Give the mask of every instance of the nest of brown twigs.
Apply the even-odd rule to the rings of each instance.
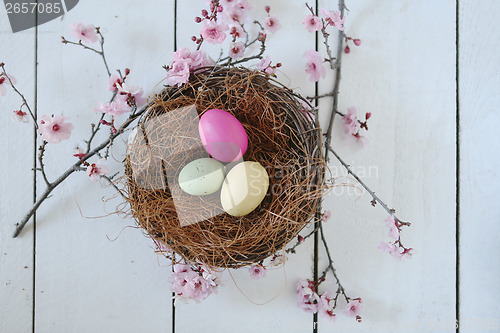
[[[295,238],[304,226],[311,221],[325,189],[324,181],[325,165],[321,152],[321,131],[313,119],[305,112],[299,97],[264,73],[243,68],[214,67],[200,69],[191,74],[189,82],[179,87],[168,87],[153,98],[148,109],[138,123],[136,136],[129,144],[126,166],[128,200],[133,216],[148,235],[167,246],[187,260],[217,267],[238,267],[259,262],[283,248],[290,241]],[[257,161],[267,170],[269,177],[269,189],[265,198],[255,210],[246,216],[235,217],[221,211],[218,192],[207,196],[192,196],[182,191],[177,184],[177,177],[183,166],[196,159],[209,156],[203,147],[198,132],[197,117],[213,107],[230,112],[242,123],[248,135],[248,148],[242,159],[246,161]],[[180,216],[200,222],[181,226]]]

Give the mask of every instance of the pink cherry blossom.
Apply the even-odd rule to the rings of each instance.
[[[327,318],[333,322],[336,318],[336,314],[333,312],[335,304],[334,300],[334,296],[332,292],[328,290],[321,295],[319,300],[318,303],[318,313],[322,316]]]
[[[398,246],[393,243],[388,243],[380,242],[378,246],[379,249],[384,253],[388,253],[394,256],[399,256],[399,253]]]
[[[245,38],[247,35],[241,25],[237,23],[238,24],[230,24],[229,27],[229,34],[234,38]]]
[[[397,245],[394,243],[389,242],[389,243],[380,242],[378,246],[378,247],[381,251],[385,253],[389,253],[392,256],[397,259],[406,259],[410,258],[415,254],[415,250],[412,248],[405,248],[401,246],[401,247]]]
[[[171,290],[176,293],[176,300],[180,299],[187,302],[194,300],[198,302],[206,298],[214,292],[215,292],[218,285],[217,277],[210,272],[204,276],[193,270],[190,265],[178,264],[174,264],[174,271],[170,277],[169,280],[171,284]],[[205,269],[200,269],[201,271],[205,271]]]
[[[230,44],[229,55],[232,59],[238,59],[243,58],[245,50],[245,47],[243,43],[241,42],[235,42],[237,43],[232,43]]]
[[[27,123],[29,122],[29,117],[27,113],[22,111],[23,110],[16,110],[18,111],[13,111],[13,113],[11,115],[11,119],[16,122],[20,122]]]
[[[249,18],[249,12],[252,8],[248,1],[244,0],[220,0],[220,4],[224,9],[222,13],[222,19],[226,22],[230,23],[233,22],[246,23]]]
[[[332,215],[330,210],[326,210],[323,215],[322,220],[323,222],[327,222],[331,217],[331,215]]]
[[[111,91],[117,91],[117,84],[121,85],[123,82],[121,78],[118,75],[114,74],[108,80],[108,89]]]
[[[185,83],[189,80],[190,72],[201,67],[210,66],[216,65],[214,61],[206,55],[206,53],[200,50],[191,51],[187,48],[179,48],[173,55],[173,61],[168,70],[167,84],[172,86],[177,85],[179,86]]]
[[[358,317],[360,314],[362,310],[362,302],[361,298],[357,298],[357,299],[350,300],[347,305],[346,308],[345,312],[344,312],[346,316],[351,317]]]
[[[299,307],[305,311],[310,313],[314,313],[318,312],[320,298],[318,294],[314,290],[314,285],[313,281],[302,279],[297,282],[296,287],[298,302]]]
[[[118,84],[117,82],[116,86],[119,93],[118,94],[118,98],[128,102],[127,103],[131,106],[132,102],[138,107],[142,105],[146,102],[146,98],[143,96],[143,92],[142,88],[137,86],[129,85],[126,83]]]
[[[88,166],[86,170],[88,176],[90,177],[91,181],[98,181],[100,178],[100,176],[106,175],[109,173],[109,169],[103,164],[106,160],[105,158],[101,158],[97,163],[93,163]]]
[[[248,268],[250,275],[251,278],[256,280],[259,279],[260,279],[266,276],[266,268],[259,264],[253,264]]]
[[[0,73],[0,96],[2,96],[6,95],[7,90],[6,86],[9,85],[10,85],[9,79],[9,77],[12,82],[12,84],[17,84],[17,80],[16,79],[13,75],[6,73]]]
[[[361,147],[365,147],[369,142],[369,140],[365,137],[360,135],[359,132],[354,135],[353,136],[355,140],[356,143]]]
[[[302,23],[303,23],[305,27],[309,32],[313,32],[321,30],[323,26],[321,20],[318,16],[310,14],[308,14],[304,19]]]
[[[322,77],[324,78],[326,75],[326,70],[323,64],[324,60],[320,53],[314,50],[308,50],[305,55],[307,60],[306,67],[306,73],[310,75],[310,79],[312,82],[316,82]]]
[[[324,15],[328,24],[333,26],[337,28],[338,30],[343,31],[344,29],[345,15],[342,19],[341,16],[341,12],[339,11],[334,11],[336,12],[326,10],[325,8],[320,8],[321,13]]]
[[[210,43],[215,44],[221,44],[225,40],[226,36],[225,31],[229,28],[224,24],[218,23],[214,21],[205,20],[205,23],[200,32],[204,40]]]
[[[76,147],[73,156],[76,157],[81,160],[88,155],[84,152],[84,150],[78,147]]]
[[[276,72],[276,68],[272,66],[271,65],[271,60],[270,56],[266,56],[265,58],[261,59],[261,60],[257,65],[257,69],[258,69],[268,74],[275,74]]]
[[[127,104],[126,100],[122,99],[117,99],[113,101],[105,104],[99,103],[99,107],[94,109],[94,110],[99,112],[106,113],[112,116],[119,116],[123,114],[131,111],[131,107]]]
[[[266,30],[272,33],[276,32],[281,26],[278,19],[273,15],[269,15],[264,21],[264,26]]]
[[[357,118],[357,109],[354,107],[350,107],[352,108],[348,108],[348,112],[343,116],[343,124],[344,132],[348,135],[354,135],[358,133],[360,128],[360,125]]]
[[[74,23],[71,25],[71,29],[74,37],[78,40],[80,40],[86,43],[94,43],[98,41],[98,39],[96,29],[93,25],[88,25],[86,26],[82,23]]]
[[[175,85],[180,86],[185,83],[189,81],[190,72],[189,61],[185,60],[181,60],[173,63],[168,72],[167,83],[168,85],[173,86]]]
[[[71,123],[64,123],[68,118],[64,116],[53,116],[42,115],[40,121],[40,125],[38,129],[39,134],[41,134],[43,140],[49,143],[58,143],[69,138],[70,137],[73,126]]]
[[[389,237],[395,240],[399,239],[400,235],[400,231],[398,227],[396,226],[396,222],[393,215],[389,215],[385,220],[386,225],[389,227]]]

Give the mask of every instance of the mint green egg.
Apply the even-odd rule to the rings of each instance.
[[[201,158],[188,163],[181,171],[178,178],[179,184],[182,190],[191,195],[198,195],[196,196],[208,195],[217,192],[221,187],[225,177],[225,168],[222,163],[212,158]]]

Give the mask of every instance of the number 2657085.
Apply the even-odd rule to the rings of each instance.
[[[62,12],[61,4],[60,2],[52,3],[38,3],[34,2],[28,3],[30,2],[22,3],[11,3],[7,2],[5,5],[8,14],[18,14],[23,13],[21,14],[36,13],[45,13],[50,14],[54,13],[57,14]]]

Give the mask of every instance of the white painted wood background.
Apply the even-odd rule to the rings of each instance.
[[[371,112],[369,144],[364,150],[346,144],[342,139],[340,122],[335,126],[334,147],[351,166],[376,170],[363,179],[405,219],[414,224],[403,234],[407,244],[417,249],[417,255],[409,261],[398,262],[377,250],[377,242],[386,240],[385,214],[380,207],[372,208],[366,193],[359,197],[347,188],[339,188],[325,198],[325,207],[334,213],[326,228],[339,275],[350,295],[364,298],[363,324],[339,315],[336,324],[320,319],[318,332],[452,332],[459,308],[460,332],[499,332],[499,254],[500,188],[498,180],[500,105],[499,49],[497,42],[500,37],[496,14],[500,9],[499,1],[445,0],[408,1],[350,0],[345,33],[362,39],[362,47],[351,47],[351,54],[344,57],[340,110],[355,105],[361,113]],[[114,215],[95,219],[114,211],[118,201],[102,202],[114,192],[90,181],[84,173],[74,175],[54,192],[17,240],[10,238],[15,225],[44,187],[39,177],[35,188],[32,169],[34,157],[33,131],[28,125],[10,123],[9,114],[21,104],[12,91],[0,99],[1,173],[0,190],[0,333],[35,332],[198,332],[313,332],[312,318],[295,305],[294,285],[299,278],[312,277],[313,245],[309,240],[287,262],[285,268],[269,272],[267,279],[251,282],[245,269],[231,272],[238,286],[225,271],[220,292],[199,304],[178,304],[173,312],[168,281],[170,268],[153,253],[152,244],[134,226],[133,221]],[[11,32],[4,9],[0,9],[0,57],[39,115],[52,113],[68,115],[75,126],[71,139],[49,149],[46,155],[50,179],[55,177],[73,162],[72,151],[89,133],[89,123],[97,118],[92,108],[108,98],[105,70],[97,55],[60,43],[60,35],[71,37],[69,25],[75,21],[100,26],[105,36],[108,61],[112,69],[132,68],[130,80],[152,93],[164,76],[162,65],[169,63],[174,49],[174,12],[177,5],[177,46],[191,47],[190,36],[199,32],[194,20],[205,1],[112,1],[82,0],[70,13],[40,27],[15,34]],[[302,0],[268,2],[282,23],[282,29],[269,37],[269,55],[284,64],[279,80],[305,95],[313,93],[314,87],[304,75],[302,54],[315,45],[313,36],[300,24],[307,11]],[[459,117],[459,171],[457,175],[457,113]],[[332,76],[318,88],[325,92],[331,89]],[[336,8],[335,1],[321,1],[320,7]],[[340,175],[346,174],[333,160],[330,167]],[[263,0],[252,4],[264,16]],[[257,306],[248,300],[239,289],[255,303],[263,303],[278,295],[272,302]],[[119,161],[123,147],[113,150]],[[320,251],[320,270],[324,262],[324,253]],[[121,170],[117,161],[111,170]]]

